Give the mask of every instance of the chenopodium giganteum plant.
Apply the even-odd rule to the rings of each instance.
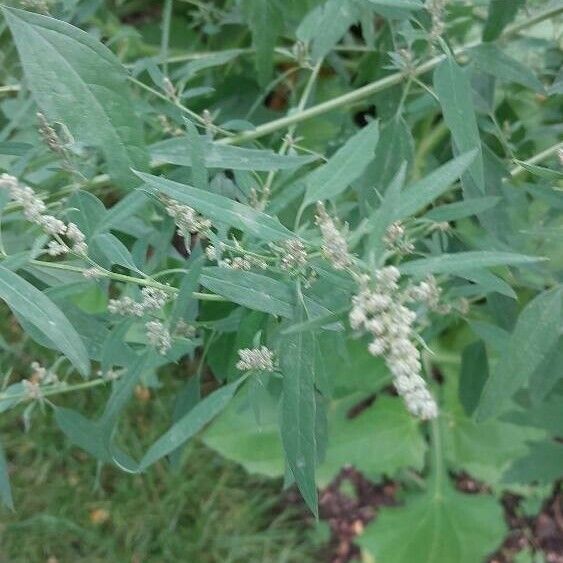
[[[404,482],[405,506],[385,509],[358,541],[382,561],[478,561],[500,544],[505,528],[497,496],[508,487],[524,495],[544,495],[562,467],[561,420],[562,289],[561,94],[561,2],[501,2],[468,3],[431,0],[223,1],[202,12],[163,2],[161,43],[156,46],[144,31],[110,41],[112,52],[96,38],[110,35],[114,14],[101,6],[74,11],[67,2],[25,3],[43,14],[3,7],[0,168],[1,245],[0,296],[31,343],[24,348],[3,342],[1,412],[22,406],[29,426],[35,408],[50,410],[67,439],[99,460],[135,474],[168,457],[198,433],[209,446],[253,471],[295,483],[312,512],[317,515],[317,491],[349,463],[374,479],[386,475]],[[117,431],[119,418],[138,384],[154,387],[173,410],[168,429],[144,453],[132,451]],[[64,396],[107,385],[107,407],[95,417],[63,406]],[[463,496],[449,479],[463,471],[488,484],[492,493]],[[13,505],[4,454],[0,455],[0,492],[5,505]],[[190,49],[171,32],[172,20],[190,25]],[[251,34],[226,32],[233,26]]]

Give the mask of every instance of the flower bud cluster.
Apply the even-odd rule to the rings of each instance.
[[[391,265],[375,271],[375,289],[370,288],[370,278],[366,276],[360,280],[360,291],[353,299],[353,305],[349,317],[350,324],[353,329],[369,333],[374,337],[367,348],[372,355],[384,357],[387,365],[393,377],[394,385],[398,393],[402,396],[409,412],[422,419],[429,419],[437,417],[437,406],[421,375],[420,353],[413,341],[415,340],[415,330],[413,325],[417,315],[403,303],[413,300],[398,284],[400,276],[399,270]]]
[[[207,258],[211,261],[216,261],[219,267],[237,270],[243,270],[247,271],[253,268],[258,268],[264,270],[268,268],[267,262],[259,257],[245,252],[243,248],[238,244],[236,252],[241,252],[240,256],[220,258],[216,247],[212,245],[208,245],[205,250]]]
[[[282,253],[280,265],[281,269],[290,272],[299,272],[303,270],[307,263],[307,253],[303,243],[300,239],[294,238],[293,239],[289,239],[282,242]]]
[[[170,333],[160,320],[152,320],[145,323],[146,335],[148,340],[152,346],[154,346],[161,355],[165,355],[172,346],[172,339]]]
[[[435,40],[443,34],[445,29],[444,13],[446,8],[447,0],[427,0],[426,6],[431,16],[432,24],[430,35],[431,39]]]
[[[405,229],[401,222],[398,221],[391,224],[387,229],[383,239],[386,248],[391,251],[403,255],[412,253],[414,250],[414,245],[406,236]]]
[[[171,198],[166,197],[164,200],[165,209],[168,215],[173,218],[177,227],[178,234],[183,237],[187,237],[192,233],[206,231],[211,227],[211,222],[198,214],[194,209]]]
[[[156,312],[162,309],[168,300],[168,294],[164,291],[157,288],[149,287],[145,287],[141,290],[142,300],[138,302],[127,296],[122,297],[118,299],[110,299],[108,303],[108,309],[110,313],[125,316],[130,316],[141,317],[148,312]]]
[[[270,372],[274,371],[275,367],[274,360],[274,352],[264,345],[257,348],[248,349],[242,349],[238,350],[239,358],[240,358],[236,365],[237,369],[243,371],[256,370]]]
[[[37,112],[38,126],[38,131],[46,144],[52,152],[63,158],[66,158],[66,154],[62,143],[57,133],[48,121],[44,114],[40,112]]]
[[[349,267],[352,263],[352,258],[349,252],[345,236],[346,231],[346,227],[341,232],[332,218],[328,214],[323,204],[319,201],[317,204],[317,211],[315,219],[317,225],[320,229],[323,241],[322,248],[323,252],[328,260],[336,270],[340,270]]]
[[[46,207],[43,201],[37,196],[32,188],[20,184],[16,178],[5,173],[0,176],[0,189],[7,189],[11,199],[22,207],[24,217],[29,221],[41,227],[45,233],[56,238],[48,243],[48,253],[52,256],[57,256],[65,254],[71,251],[80,255],[85,255],[88,249],[84,234],[73,222],[66,224],[61,220],[51,215],[45,213]],[[62,236],[66,237],[67,242],[61,240]]]

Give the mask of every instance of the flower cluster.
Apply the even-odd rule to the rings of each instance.
[[[209,260],[217,262],[218,266],[225,268],[237,270],[243,270],[247,271],[253,268],[258,268],[264,270],[268,268],[267,262],[261,258],[245,252],[243,248],[238,245],[236,251],[242,254],[239,256],[220,258],[216,247],[212,245],[208,245],[205,250],[206,255]]]
[[[280,266],[282,270],[293,272],[299,272],[307,265],[307,253],[303,243],[300,239],[294,238],[293,239],[289,239],[282,242],[282,253]]]
[[[155,320],[151,320],[146,323],[145,326],[147,338],[151,345],[155,347],[160,354],[165,355],[172,346],[172,341],[171,336],[168,330],[161,321]]]
[[[48,253],[53,256],[57,256],[72,252],[81,255],[85,255],[88,249],[83,232],[72,222],[67,224],[52,215],[45,214],[46,205],[35,193],[33,189],[28,186],[20,184],[16,178],[5,173],[0,176],[0,189],[7,189],[11,199],[22,207],[24,217],[29,221],[41,227],[44,232],[56,239],[48,242]],[[66,243],[61,237],[65,236],[67,240]]]
[[[427,0],[427,9],[431,15],[432,25],[430,36],[432,40],[435,40],[442,35],[445,29],[444,13],[446,8],[447,0]]]
[[[237,369],[243,371],[256,370],[270,372],[274,371],[275,367],[274,360],[274,353],[267,346],[261,346],[257,348],[248,349],[242,349],[238,350],[239,358],[240,358],[236,365]]]
[[[148,312],[155,312],[161,310],[168,300],[168,294],[164,291],[160,289],[151,287],[145,287],[141,290],[142,300],[138,302],[127,296],[122,297],[118,299],[110,299],[108,305],[108,309],[110,313],[119,315],[141,317]]]
[[[194,209],[171,198],[166,197],[164,200],[165,209],[168,215],[174,219],[179,235],[185,237],[189,237],[191,233],[206,231],[211,227],[211,222],[198,214]]]
[[[405,229],[401,222],[398,221],[393,223],[388,227],[384,236],[383,241],[387,249],[393,252],[403,255],[412,253],[414,250],[414,244],[407,238]]]
[[[368,332],[374,337],[367,348],[372,355],[384,357],[388,368],[393,376],[394,385],[398,393],[402,396],[409,411],[424,420],[437,417],[437,406],[421,375],[420,353],[413,341],[416,339],[413,324],[417,315],[404,304],[413,300],[412,289],[401,290],[398,283],[400,276],[399,270],[391,265],[375,271],[375,288],[370,287],[370,279],[367,275],[360,280],[360,291],[353,299],[353,305],[349,318],[352,329]],[[419,288],[421,295],[425,290]]]
[[[345,236],[346,230],[346,225],[341,233],[335,222],[328,214],[323,204],[319,201],[317,204],[317,211],[315,219],[317,225],[320,229],[323,241],[322,249],[326,257],[335,269],[340,270],[349,267],[352,263],[352,258],[349,252]]]

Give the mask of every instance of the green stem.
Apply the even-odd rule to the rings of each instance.
[[[441,497],[445,478],[446,479],[443,449],[441,437],[441,432],[439,418],[434,418],[431,423],[431,442],[432,456],[433,460],[431,469],[434,488],[435,499]]]
[[[149,278],[141,278],[118,273],[107,270],[100,270],[100,275],[106,278],[127,283],[134,283],[141,286],[146,286],[153,287],[174,295],[178,293],[178,289],[155,281]],[[41,267],[77,272],[83,274],[86,269],[81,267],[63,263],[51,262],[36,260],[30,260],[31,264]],[[193,292],[192,296],[196,299],[204,301],[210,301],[223,302],[227,301],[224,297],[214,294],[197,292]]]
[[[551,156],[555,154],[560,150],[563,150],[563,141],[548,148],[532,157],[524,162],[524,164],[529,165],[534,165],[545,160]],[[526,168],[521,165],[516,165],[510,172],[511,177],[515,177],[527,172]]]
[[[218,142],[228,144],[238,144],[264,136],[292,125],[323,114],[338,108],[357,102],[402,82],[408,75],[401,71],[387,76],[345,94],[292,114],[272,121],[259,126],[254,129],[226,139],[222,139]],[[559,5],[545,10],[521,22],[506,28],[501,37],[505,39],[548,18],[552,18],[563,12],[563,6]],[[410,75],[416,77],[424,74],[432,70],[445,59],[447,55],[438,55],[414,68]],[[480,41],[474,41],[456,48],[452,51],[455,56],[461,55],[470,49],[480,44]]]
[[[316,64],[312,70],[311,74],[299,101],[296,111],[298,112],[303,111],[308,101],[322,65],[322,58]],[[289,147],[292,140],[291,138],[294,134],[298,124],[294,124],[290,128],[280,148],[279,153],[281,155],[285,154]],[[264,188],[265,195],[267,194],[272,186],[275,175],[275,171],[271,171],[268,175]]]
[[[163,65],[163,72],[165,76],[168,76],[168,62],[167,60],[168,56],[169,42],[171,19],[172,12],[173,0],[165,0],[163,12],[163,25],[161,45],[160,58],[161,62]]]
[[[108,380],[102,379],[100,378],[73,385],[67,385],[61,386],[60,384],[50,388],[42,389],[41,393],[43,397],[67,393],[103,385],[108,383]],[[24,393],[12,395],[4,393],[0,393],[0,401],[7,400],[11,401],[16,400],[30,399],[29,393]]]

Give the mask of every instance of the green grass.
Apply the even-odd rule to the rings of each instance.
[[[203,562],[306,562],[315,560],[313,543],[309,531],[295,511],[280,507],[280,482],[266,481],[249,476],[239,467],[225,461],[196,441],[185,448],[179,468],[175,471],[159,463],[148,474],[131,476],[111,467],[104,467],[96,479],[96,461],[69,444],[55,426],[48,408],[45,415],[36,408],[29,433],[25,434],[20,413],[4,413],[0,421],[0,433],[8,456],[16,507],[16,513],[0,512],[0,562],[25,563],[52,561],[65,562]],[[160,400],[150,400],[147,404],[136,400],[126,419],[126,424],[145,440],[154,436],[154,418],[167,422]],[[64,400],[73,401],[76,408],[89,411],[103,398],[103,392],[94,392]]]

